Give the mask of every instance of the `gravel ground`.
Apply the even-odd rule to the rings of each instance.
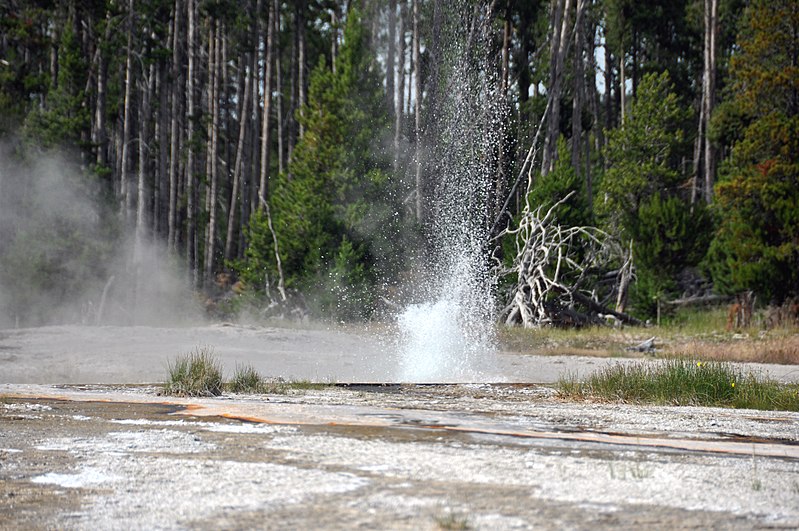
[[[648,527],[658,529],[794,529],[799,527],[799,415],[793,413],[742,411],[712,408],[624,406],[560,401],[548,387],[528,385],[427,385],[341,386],[277,395],[182,399],[158,396],[156,387],[0,385],[0,529],[307,529],[311,528],[418,529],[607,529]]]

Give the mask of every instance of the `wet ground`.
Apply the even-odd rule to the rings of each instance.
[[[568,374],[584,375],[609,363],[634,363],[642,360],[498,353],[471,374],[461,373],[457,384],[394,384],[401,364],[389,330],[339,330],[272,328],[218,324],[184,328],[72,326],[0,331],[0,529],[464,529],[712,529],[799,529],[799,415],[790,413],[563,402],[547,385]],[[174,358],[197,348],[212,348],[229,378],[237,365],[249,364],[266,376],[340,383],[326,388],[272,395],[187,399],[159,396],[159,386]],[[748,365],[782,381],[799,381],[799,370],[793,366]],[[340,382],[385,382],[379,385]]]
[[[237,365],[250,364],[264,376],[330,382],[395,382],[405,373],[390,329],[376,326],[371,329],[306,329],[214,324],[203,326],[180,327],[56,326],[15,330],[0,330],[0,383],[146,383],[164,381],[168,364],[178,356],[199,348],[209,348],[225,368],[226,377],[230,377]],[[641,360],[567,355],[547,356],[509,352],[499,352],[484,357],[480,366],[462,368],[458,374],[443,373],[434,375],[433,382],[504,382],[551,383],[568,374],[586,375],[608,364],[637,362]],[[799,382],[799,366],[748,364],[749,369],[764,372],[781,381]],[[654,358],[636,354],[648,361]]]
[[[549,387],[530,385],[355,385],[271,395],[186,399],[159,396],[157,387],[0,385],[0,529],[302,529],[325,528],[404,529],[766,529],[799,528],[799,414],[684,407],[650,407],[560,402]]]

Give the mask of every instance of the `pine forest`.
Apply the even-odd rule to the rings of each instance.
[[[475,303],[461,310],[486,313],[492,321],[523,326],[583,326],[609,320],[642,324],[681,304],[715,301],[784,306],[799,297],[799,0],[293,0],[5,0],[0,3],[0,327],[82,322],[137,322],[144,314],[161,321],[194,308],[211,316],[307,317],[344,322],[379,320],[425,295],[453,257],[476,256],[468,271],[439,289],[455,291],[472,276],[485,284],[492,301],[489,309]],[[149,298],[152,293],[167,295],[168,304]]]

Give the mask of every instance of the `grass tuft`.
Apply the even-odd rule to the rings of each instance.
[[[197,349],[191,353],[178,357],[174,363],[170,363],[168,367],[168,379],[164,386],[164,394],[169,395],[194,397],[203,396],[217,396],[221,394],[223,385],[221,367],[214,356],[211,348],[206,347]]]
[[[197,349],[192,353],[178,357],[174,362],[168,365],[168,376],[161,394],[165,395],[198,397],[219,396],[224,389],[232,393],[263,394],[289,394],[299,391],[311,391],[327,389],[332,384],[312,382],[308,380],[297,380],[287,381],[281,378],[264,378],[251,364],[238,365],[231,381],[223,383],[221,365],[214,356],[211,347]]]
[[[448,514],[435,516],[434,519],[437,529],[443,530],[454,531],[454,530],[463,531],[471,529],[468,518],[467,517],[452,513],[446,513]]]
[[[234,393],[261,393],[265,391],[267,386],[265,380],[250,364],[237,367],[233,378],[228,385],[228,389]]]
[[[575,375],[569,375],[558,382],[558,391],[561,396],[569,398],[593,398],[625,402],[726,407],[767,410],[799,411],[799,385],[787,385],[740,369],[728,363],[712,361],[707,362],[676,358],[653,363],[617,364],[609,366],[592,374],[584,381],[579,381]]]

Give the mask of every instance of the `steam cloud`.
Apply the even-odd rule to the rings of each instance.
[[[34,157],[21,155],[17,145],[0,142],[0,328],[63,324],[170,324],[198,317],[197,304],[186,281],[181,278],[179,265],[161,245],[141,239],[137,240],[125,228],[113,204],[103,204],[111,194],[103,194],[105,183],[87,174],[64,153],[40,152]]]

